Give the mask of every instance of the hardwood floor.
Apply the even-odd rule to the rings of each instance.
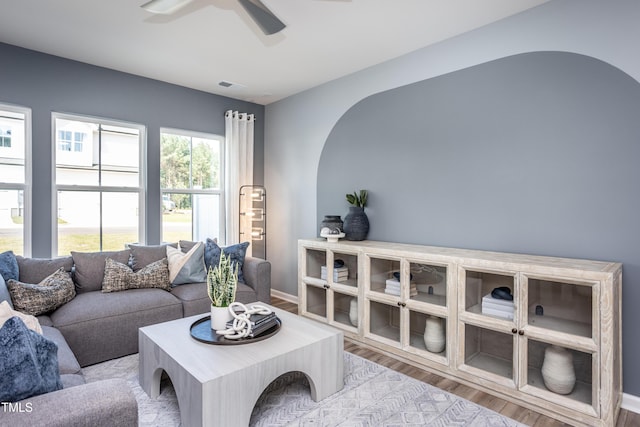
[[[457,382],[426,371],[409,364],[405,363],[366,347],[345,339],[344,348],[349,352],[411,377],[430,384],[485,407],[524,424],[536,427],[556,427],[569,425],[521,406],[513,404],[497,397]],[[623,409],[620,413],[616,427],[631,427],[640,426],[640,415]],[[272,297],[271,305],[296,314],[298,305],[278,298]]]

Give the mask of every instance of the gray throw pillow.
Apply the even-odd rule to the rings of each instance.
[[[128,264],[131,252],[130,248],[122,251],[84,253],[80,252],[71,252],[75,266],[75,279],[79,292],[97,291],[101,290],[104,277],[106,259],[110,258],[116,261],[124,264]]]
[[[25,283],[38,283],[58,270],[62,267],[65,271],[70,272],[73,266],[73,260],[71,256],[67,256],[54,258],[27,258],[17,255],[16,257],[19,268],[19,277],[15,280],[19,280]]]
[[[152,263],[167,258],[166,246],[177,247],[177,243],[170,243],[172,244],[152,245],[138,245],[130,244],[128,245],[131,250],[132,267],[133,271],[138,271],[143,268]]]
[[[170,290],[169,275],[166,258],[154,262],[136,272],[126,265],[113,260],[107,257],[105,268],[104,278],[102,286],[102,293],[115,292],[129,289],[158,288],[166,290]]]
[[[76,295],[75,286],[69,274],[62,267],[38,284],[31,284],[25,283],[15,280],[9,280],[7,284],[13,303],[15,310],[28,314],[36,316],[50,312],[73,299]]]

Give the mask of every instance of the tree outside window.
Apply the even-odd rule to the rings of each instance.
[[[224,231],[224,203],[222,178],[223,174],[222,137],[183,131],[163,130],[161,134],[161,163],[160,167],[162,199],[162,240],[172,242],[183,240],[203,240],[209,237],[221,237],[220,233]]]

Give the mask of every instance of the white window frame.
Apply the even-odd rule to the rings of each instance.
[[[23,204],[24,208],[23,217],[23,253],[25,257],[31,256],[32,216],[32,114],[30,108],[9,104],[0,103],[0,110],[12,112],[24,115],[25,137],[24,169],[25,174],[23,183],[0,183],[0,188],[8,190],[18,190],[23,192]]]
[[[224,136],[215,134],[172,128],[160,128],[160,146],[162,143],[162,133],[170,134],[194,138],[198,138],[216,140],[220,142],[220,184],[218,189],[206,189],[160,188],[161,194],[161,203],[165,194],[177,193],[195,195],[193,194],[216,195],[220,195],[220,210],[219,214],[220,222],[220,229],[219,236],[209,236],[212,238],[218,237],[218,241],[226,242],[226,204],[225,181],[226,171],[225,140]],[[163,234],[164,225],[161,217],[161,234]],[[193,236],[193,220],[192,222],[192,238]]]
[[[58,254],[58,191],[75,191],[98,192],[138,193],[139,208],[138,213],[138,242],[146,242],[145,229],[145,222],[146,178],[147,162],[146,158],[147,146],[147,134],[145,126],[137,123],[109,119],[93,116],[53,112],[51,125],[52,133],[52,175],[51,179],[52,187],[52,254]],[[56,119],[84,122],[95,124],[133,128],[138,130],[140,139],[139,150],[139,180],[138,187],[128,187],[93,185],[74,185],[64,184],[58,185],[56,181],[56,170],[57,132]],[[71,146],[73,151],[74,135],[72,135]]]

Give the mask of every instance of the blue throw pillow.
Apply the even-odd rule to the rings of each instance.
[[[34,396],[62,389],[62,384],[59,372],[57,353],[57,345],[39,334],[27,328],[23,321],[17,317],[10,317],[0,329],[0,402],[15,402]]]
[[[10,250],[0,254],[0,273],[6,282],[11,279],[18,280],[19,272],[18,264],[14,253]]]
[[[221,248],[216,241],[209,238],[206,239],[204,258],[207,271],[211,268],[215,268],[219,264],[221,251],[231,258],[231,262],[238,264],[238,281],[244,283],[244,278],[242,270],[247,249],[249,245],[249,242],[245,242],[229,246],[225,248]]]

